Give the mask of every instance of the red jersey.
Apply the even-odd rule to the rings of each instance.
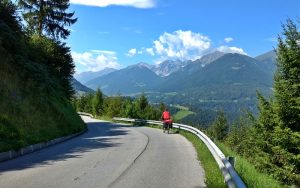
[[[168,111],[164,111],[162,114],[162,120],[165,122],[170,122],[171,120],[170,113]]]

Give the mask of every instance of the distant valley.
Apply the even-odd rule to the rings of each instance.
[[[224,53],[216,51],[194,61],[175,61],[167,60],[156,66],[145,63],[139,63],[120,70],[106,69],[96,73],[82,73],[74,77],[82,82],[88,87],[94,89],[100,88],[106,95],[114,95],[118,94],[131,96],[135,96],[143,93],[147,95],[151,102],[155,103],[164,102],[168,104],[180,104],[192,107],[195,106],[200,106],[205,109],[222,109],[234,112],[244,109],[249,109],[255,112],[256,90],[267,96],[272,95],[272,80],[275,69],[276,55],[274,51],[271,51],[254,58],[245,55],[228,53]]]

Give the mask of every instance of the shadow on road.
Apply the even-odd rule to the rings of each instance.
[[[81,158],[84,153],[97,149],[113,147],[118,147],[121,143],[117,142],[120,136],[128,134],[128,131],[121,127],[112,124],[107,122],[90,122],[92,123],[87,123],[88,127],[88,131],[82,135],[78,137],[74,138],[62,143],[52,146],[30,154],[11,160],[0,163],[0,175],[4,172],[18,170],[22,170],[27,168],[31,168],[39,166],[44,166],[51,165],[55,161],[64,161],[71,158]]]

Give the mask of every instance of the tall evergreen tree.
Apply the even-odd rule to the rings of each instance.
[[[288,19],[287,24],[283,26],[284,33],[285,39],[280,36],[278,38],[279,45],[277,51],[277,71],[274,78],[274,92],[276,100],[275,101],[275,109],[281,127],[284,128],[284,127],[289,128],[293,131],[300,132],[300,32],[299,32],[296,24],[292,20]]]
[[[37,33],[40,37],[45,33],[55,39],[61,38],[66,39],[70,34],[70,30],[66,29],[65,26],[70,26],[76,22],[78,18],[71,18],[74,16],[74,12],[68,14],[66,11],[69,7],[69,0],[18,0],[18,4],[20,8],[24,9],[23,17],[28,24],[29,31],[33,33]]]
[[[278,37],[277,62],[277,70],[274,79],[274,94],[275,98],[274,105],[274,111],[277,117],[278,126],[275,130],[273,143],[278,146],[275,151],[280,154],[285,153],[285,160],[279,159],[276,160],[279,167],[283,167],[284,170],[288,171],[288,176],[287,180],[300,185],[300,33],[296,24],[292,20],[288,19],[286,24],[283,27],[283,32],[284,38],[281,36]]]
[[[144,111],[148,105],[148,100],[144,94],[143,95],[142,94],[138,100],[139,108],[141,111]]]
[[[286,24],[283,25],[283,36],[278,36],[278,47],[276,51],[277,55],[277,70],[274,77],[274,100],[267,101],[260,95],[258,95],[259,103],[258,107],[260,112],[258,122],[256,128],[256,145],[260,146],[261,155],[264,156],[264,161],[270,161],[269,163],[265,163],[264,169],[268,169],[269,172],[278,179],[286,183],[300,185],[300,33],[296,24],[292,20],[288,19]]]
[[[135,100],[135,110],[137,114],[138,117],[142,119],[145,119],[146,117],[145,111],[147,106],[149,105],[148,100],[144,94],[143,93],[140,97]]]
[[[0,2],[0,20],[5,23],[16,32],[20,32],[21,30],[20,18],[18,16],[16,12],[16,8],[18,8],[9,0],[3,0],[1,1]]]
[[[228,125],[227,118],[225,116],[224,112],[220,111],[216,119],[210,129],[209,132],[214,138],[221,141],[222,140],[225,138],[228,132]]]
[[[103,110],[103,95],[99,88],[95,91],[97,92],[94,94],[92,105],[93,103],[93,114],[97,115],[101,115],[101,114]]]

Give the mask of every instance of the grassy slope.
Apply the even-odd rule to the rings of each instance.
[[[206,181],[205,181],[208,188],[218,188],[227,187],[224,182],[224,179],[222,174],[216,162],[210,152],[206,146],[198,137],[191,133],[184,131],[180,131],[180,134],[186,137],[194,146],[196,150],[198,157],[198,158],[201,162],[202,167],[204,168]]]
[[[83,122],[73,109],[69,102],[57,91],[49,93],[43,88],[42,84],[30,79],[24,80],[19,72],[10,64],[3,62],[0,67],[0,86],[1,90],[0,95],[0,152],[19,148],[28,145],[49,140],[74,133],[85,129],[85,126]]]
[[[178,111],[175,115],[174,113],[173,119],[176,121],[180,120],[188,116],[189,115],[194,114],[194,112],[190,111],[189,112],[189,108],[184,106],[176,105],[174,105],[174,107],[180,109],[180,111]]]
[[[186,110],[181,110],[179,111],[175,114],[173,118],[175,119],[173,120],[180,120],[188,116],[189,115],[194,114],[194,112]]]
[[[32,48],[31,40],[22,33],[20,24],[10,11],[14,9],[11,7],[5,7],[8,5],[1,4],[0,34],[0,152],[15,149],[36,143],[50,140],[59,137],[67,135],[84,130],[86,127],[84,123],[74,110],[67,99],[63,89],[56,77],[49,69],[48,61],[44,58],[50,57],[51,53],[47,56],[39,48]],[[41,51],[36,52],[36,49]]]
[[[235,156],[236,158],[236,163],[235,168],[238,173],[242,178],[246,184],[248,188],[271,188],[269,187],[276,188],[280,188],[289,187],[287,186],[281,185],[280,183],[271,177],[266,174],[261,173],[256,170],[252,164],[245,159],[245,158],[238,155],[223,144],[221,143],[217,143],[219,147],[223,152],[226,156]]]

